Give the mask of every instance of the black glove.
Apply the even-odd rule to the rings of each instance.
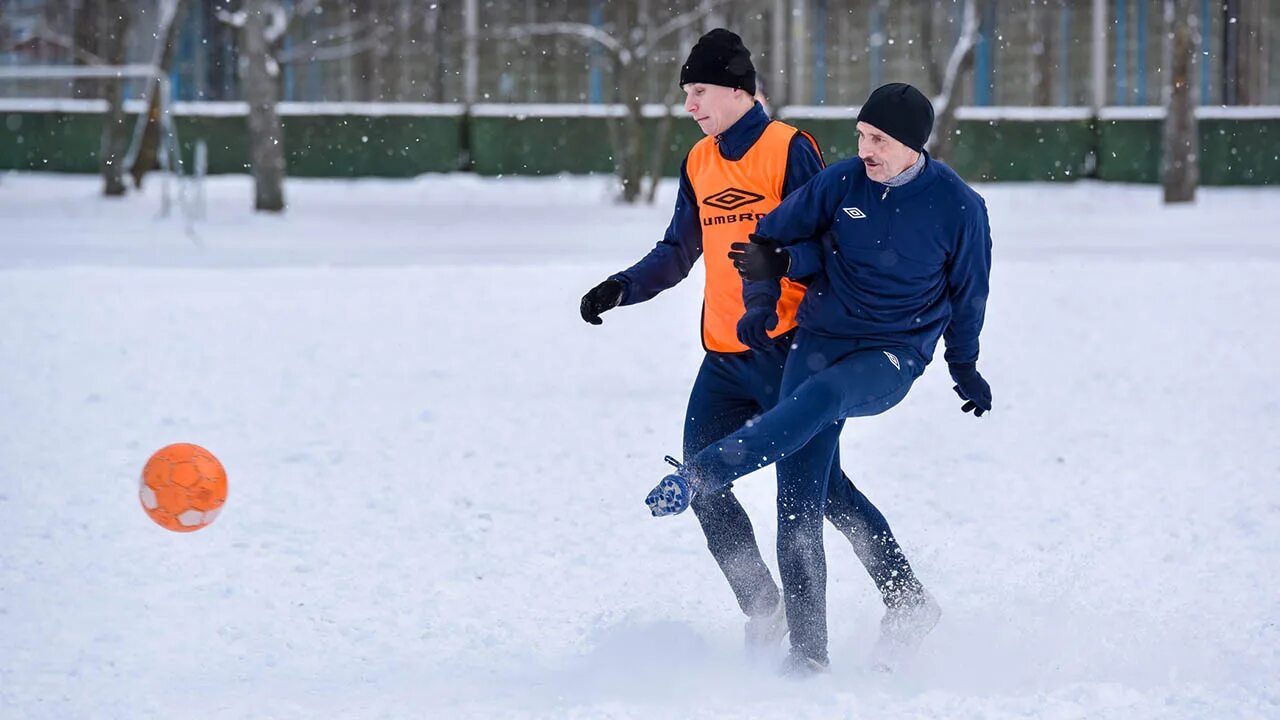
[[[753,281],[774,280],[782,278],[790,266],[791,256],[777,241],[753,233],[749,235],[750,243],[732,243],[729,256],[743,279]]]
[[[749,307],[737,325],[736,332],[739,341],[751,348],[757,350],[767,350],[774,341],[767,332],[776,328],[779,320],[774,306],[763,306],[761,307]]]
[[[621,302],[624,286],[621,281],[611,278],[602,282],[585,294],[580,302],[580,310],[583,320],[594,325],[602,324],[600,314],[617,306]]]
[[[989,384],[983,378],[976,369],[976,363],[950,363],[949,368],[951,376],[956,383],[953,389],[965,403],[961,408],[964,413],[972,412],[977,418],[992,409],[992,396]]]

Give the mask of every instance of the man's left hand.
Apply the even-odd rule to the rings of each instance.
[[[777,327],[779,319],[774,307],[752,307],[747,309],[737,325],[736,332],[739,341],[750,348],[757,350],[768,350],[774,342],[768,333]]]
[[[976,369],[976,363],[950,363],[949,368],[951,376],[956,384],[953,389],[965,403],[961,408],[964,413],[972,412],[977,418],[992,409],[992,396],[990,386]]]

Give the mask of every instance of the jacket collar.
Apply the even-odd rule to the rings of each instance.
[[[759,102],[755,102],[752,108],[738,120],[732,126],[716,137],[716,141],[719,152],[726,160],[735,161],[740,160],[762,135],[770,120],[769,116]]]
[[[891,187],[878,182],[872,181],[876,187],[880,188],[882,192],[888,192],[888,197],[895,197],[901,199],[915,195],[929,188],[940,177],[939,164],[925,150],[922,154],[925,161],[923,167],[915,178],[906,184],[896,187]]]

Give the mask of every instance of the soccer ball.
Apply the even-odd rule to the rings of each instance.
[[[164,528],[177,532],[192,532],[213,523],[227,496],[227,480],[224,468],[214,456],[202,447],[187,443],[179,443],[164,447],[151,456],[143,468],[139,490],[141,504],[151,519]]]

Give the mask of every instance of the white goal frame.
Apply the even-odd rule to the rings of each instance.
[[[186,175],[173,114],[169,77],[159,67],[148,64],[131,64],[127,65],[87,65],[79,66],[55,65],[0,66],[0,81],[102,79],[121,81],[132,78],[147,79],[143,109],[138,117],[125,158],[125,169],[132,169],[139,155],[153,93],[159,91],[161,141],[158,148],[158,161],[162,172],[161,217],[167,217],[171,210],[172,200],[168,181],[170,176],[180,180]],[[189,227],[192,220],[203,215],[202,200],[204,195],[202,186],[203,162],[197,162],[197,175],[192,193],[188,193],[187,183],[179,182],[179,202]]]

